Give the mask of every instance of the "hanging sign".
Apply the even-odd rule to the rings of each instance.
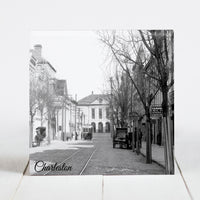
[[[151,108],[151,114],[156,115],[161,115],[162,113],[162,109],[161,105],[153,105]]]

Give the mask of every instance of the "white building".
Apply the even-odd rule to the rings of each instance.
[[[98,133],[106,132],[110,132],[110,127],[109,108],[108,97],[107,95],[99,94],[93,94],[92,92],[92,94],[78,101],[78,108],[80,112],[80,117],[82,126],[83,125],[92,125],[93,127],[94,132],[100,132]]]
[[[66,80],[62,80],[55,78],[56,71],[52,65],[46,60],[42,56],[42,45],[35,45],[31,52],[29,65],[30,79],[30,117],[30,148],[35,140],[36,132],[36,128],[41,127],[45,127],[46,131],[46,137],[44,138],[44,142],[50,141],[55,139],[64,141],[68,139],[68,138],[72,138],[72,134],[79,133],[81,128],[79,123],[80,121],[79,117],[80,117],[77,107],[77,102],[71,98],[69,98],[68,93]]]
[[[57,139],[65,141],[72,137],[75,133],[76,131],[79,135],[80,130],[79,125],[79,115],[77,107],[77,102],[71,98],[69,98],[66,80],[63,80],[55,79],[54,84],[55,82],[55,90],[54,109],[54,113],[53,128],[52,126],[54,138],[52,139]]]
[[[46,127],[46,133],[48,133],[48,127],[49,129],[48,122],[47,109],[46,105],[45,98],[40,97],[46,93],[46,100],[47,102],[48,95],[50,95],[54,92],[53,89],[53,83],[55,79],[56,70],[54,68],[49,62],[42,57],[42,46],[38,44],[33,47],[35,48],[30,51],[31,52],[29,66],[29,70],[30,88],[29,86],[30,94],[29,102],[30,108],[30,146],[32,145],[31,144],[34,140],[36,133],[36,128],[39,127]],[[37,92],[41,90],[40,94]],[[31,111],[33,115],[32,116],[31,118]]]

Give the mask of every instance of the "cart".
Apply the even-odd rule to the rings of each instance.
[[[126,128],[116,128],[116,130],[113,136],[113,148],[117,147],[116,146],[117,143],[121,149],[123,147],[125,146],[128,150],[130,147],[129,148],[130,144],[130,140],[128,132],[128,129]]]

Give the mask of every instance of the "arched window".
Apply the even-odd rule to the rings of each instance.
[[[100,122],[98,124],[98,132],[101,133],[103,132],[103,124],[104,123]]]
[[[106,125],[105,132],[110,132],[110,123],[108,122],[106,122],[105,127]]]
[[[91,124],[93,127],[93,131],[95,134],[96,130],[96,126],[95,122],[92,122]]]

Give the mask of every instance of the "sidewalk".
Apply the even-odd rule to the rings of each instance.
[[[75,150],[81,147],[93,147],[92,141],[80,140],[71,140],[67,141],[57,140],[52,140],[50,144],[44,143],[45,144],[37,147],[33,147],[29,148],[29,152],[30,154],[42,152],[46,150],[56,150],[54,149],[62,150],[73,149]]]
[[[154,144],[152,144],[152,161],[156,162],[156,163],[165,168],[164,153],[164,148],[165,147]],[[142,144],[142,149],[141,147],[140,151],[143,156],[146,156],[146,142],[143,141]]]

